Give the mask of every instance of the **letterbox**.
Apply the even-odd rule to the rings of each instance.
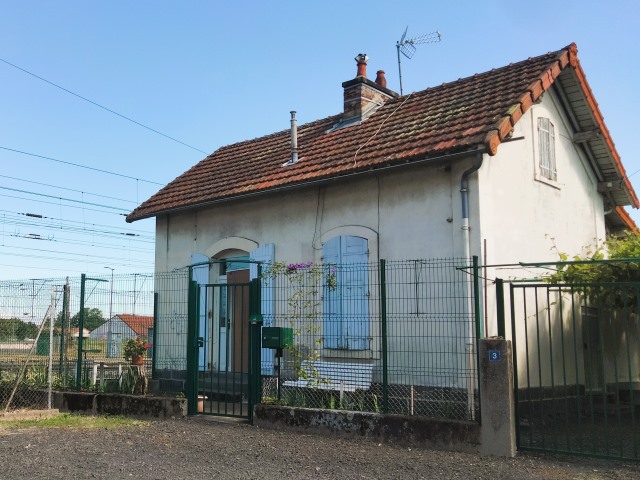
[[[293,345],[293,329],[284,327],[262,327],[262,348],[281,349],[286,348]]]

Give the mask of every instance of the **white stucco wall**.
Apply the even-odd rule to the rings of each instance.
[[[480,238],[487,241],[487,256],[489,264],[518,262],[551,261],[558,259],[557,252],[553,250],[554,243],[560,251],[572,255],[582,252],[584,247],[603,240],[605,235],[603,203],[601,195],[597,191],[597,181],[587,160],[578,146],[573,143],[571,129],[552,91],[545,94],[541,102],[533,106],[516,125],[513,134],[514,141],[500,145],[496,157],[486,157],[479,174],[480,190]],[[555,126],[555,147],[557,172],[557,182],[552,182],[539,176],[539,162],[537,121],[539,117],[548,117]]]
[[[487,157],[479,174],[480,228],[478,240],[484,244],[485,238],[487,264],[507,264],[521,262],[539,262],[559,260],[559,252],[566,253],[571,257],[602,241],[605,236],[603,200],[597,189],[597,180],[581,148],[573,143],[571,127],[553,91],[548,91],[541,102],[533,106],[516,125],[512,141],[501,145],[495,157]],[[558,181],[550,181],[540,176],[537,121],[540,116],[550,119],[555,129],[555,152]],[[562,365],[562,349],[558,348],[549,351],[547,340],[542,345],[542,385],[562,382],[562,370],[557,367],[551,380],[551,364]],[[549,274],[549,269],[487,268],[487,278],[534,278]],[[517,350],[520,375],[524,378],[526,363],[524,343],[524,300],[517,296],[516,319],[518,325]],[[533,290],[528,290],[527,329],[531,338],[535,337],[535,317],[547,319],[546,300],[537,300],[541,310],[537,312]],[[564,361],[568,374],[567,381],[573,381],[578,370],[577,382],[584,383],[584,360],[581,350]],[[496,335],[495,288],[488,281],[486,310],[488,335]],[[567,296],[562,318],[570,318],[574,313],[577,342],[582,345],[582,324],[579,307],[569,312],[571,296]],[[551,306],[553,322],[559,323],[560,301],[555,301]],[[558,325],[554,325],[552,329],[555,345],[560,335]],[[508,286],[506,296],[506,313],[510,312]],[[549,334],[545,321],[540,326],[542,333]],[[511,325],[507,321],[507,338],[511,338]],[[534,379],[531,386],[537,386],[540,379]]]
[[[460,176],[472,163],[471,157],[454,163],[415,166],[322,186],[251,198],[231,203],[224,203],[195,211],[164,216],[157,219],[156,253],[156,272],[166,272],[189,264],[191,253],[198,252],[211,257],[223,258],[233,249],[249,252],[260,245],[271,243],[275,244],[275,260],[294,263],[310,261],[321,262],[322,244],[333,237],[347,234],[368,239],[369,261],[375,264],[382,258],[389,260],[436,258],[449,259],[463,255],[460,185]],[[388,299],[390,318],[389,331],[393,338],[389,342],[390,362],[397,367],[392,376],[408,384],[444,384],[466,387],[466,377],[462,372],[459,378],[437,379],[438,361],[446,361],[447,354],[465,369],[467,341],[458,340],[468,333],[465,313],[468,303],[458,298],[450,309],[446,301],[434,302],[431,313],[443,338],[431,334],[419,315],[409,318],[403,315],[406,297]],[[367,360],[380,358],[380,320],[376,270],[369,275],[369,314],[371,318],[371,350],[346,352],[323,350],[323,358],[344,358]],[[185,353],[174,345],[167,349],[158,349],[157,363],[175,365]],[[477,188],[474,179],[470,181],[472,213],[477,218]],[[433,295],[434,289],[426,285],[426,267],[420,267],[424,272],[418,286]],[[446,308],[463,319],[445,324],[441,319],[447,316]],[[467,293],[465,286],[456,286],[455,295],[464,297]],[[405,283],[415,281],[414,275],[407,271],[395,274],[407,276]],[[168,312],[172,319],[187,313],[172,311]],[[161,317],[165,315],[161,298],[159,312]],[[424,365],[430,366],[434,373],[425,373]],[[286,318],[285,312],[275,311],[279,318]],[[172,330],[175,334],[186,334],[186,325],[182,331]],[[173,302],[166,307],[175,309],[179,302]],[[409,348],[421,341],[421,348]],[[455,273],[455,264],[446,267]],[[446,354],[433,355],[435,350]],[[442,282],[446,274],[440,273]],[[162,325],[157,334],[162,335]],[[412,286],[410,294],[416,294]]]
[[[320,261],[322,242],[334,235],[356,235],[369,239],[370,261],[383,259],[448,258],[462,255],[459,180],[461,172],[470,165],[469,160],[450,166],[421,166],[344,182],[336,182],[326,186],[256,197],[188,212],[157,217],[156,242],[156,272],[164,272],[188,265],[191,253],[198,252],[213,256],[219,253],[212,251],[212,246],[225,239],[230,239],[230,243],[237,244],[239,239],[246,239],[255,244],[274,243],[276,260],[296,262],[305,261]]]

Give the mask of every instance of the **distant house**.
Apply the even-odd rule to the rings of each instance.
[[[75,338],[79,338],[80,334],[80,332],[79,328],[72,328],[71,331],[71,335]],[[82,332],[83,334],[83,338],[87,338],[90,334],[90,332],[88,329],[84,328]]]
[[[148,339],[149,335],[149,330],[153,325],[153,316],[148,316],[125,314],[119,314],[114,316],[97,328],[89,333],[88,337],[92,339],[108,341],[108,349],[107,356],[112,357],[119,357],[123,340],[139,337]]]

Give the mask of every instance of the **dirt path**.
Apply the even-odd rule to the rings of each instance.
[[[515,459],[503,459],[456,453],[394,447],[358,440],[350,441],[319,436],[259,429],[246,424],[212,421],[204,417],[184,420],[153,422],[150,426],[103,430],[84,430],[41,428],[12,430],[0,429],[0,479],[40,479],[63,478],[76,480],[85,478],[116,479],[299,479],[317,478],[322,479],[516,479],[520,480],[539,479],[640,479],[640,464],[601,461],[588,459],[550,457],[522,454]]]

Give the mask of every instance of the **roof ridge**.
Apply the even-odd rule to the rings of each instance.
[[[441,83],[441,84],[432,86],[425,89],[412,92],[414,95],[429,91],[436,91],[440,89],[446,88],[456,84],[461,84],[471,80],[481,78],[485,76],[495,75],[507,70],[514,69],[522,65],[535,62],[545,57],[557,55],[569,50],[576,43],[573,43],[564,48],[556,51],[550,51],[546,53],[532,57],[528,57],[527,59],[507,64],[500,67],[495,67],[488,70],[463,77],[461,77],[456,80]],[[407,94],[400,97],[396,97],[385,103],[392,103],[392,101],[399,101],[411,94]]]

